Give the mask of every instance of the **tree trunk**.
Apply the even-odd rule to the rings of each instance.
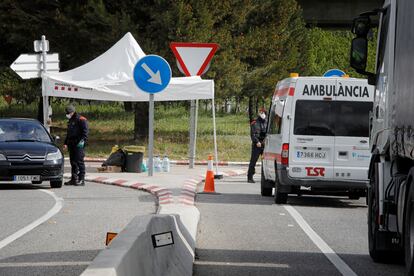
[[[130,112],[134,111],[134,107],[132,102],[124,102],[124,109],[126,112]]]
[[[135,103],[134,106],[135,115],[134,122],[134,141],[139,141],[147,140],[148,138],[149,124],[149,103],[147,102],[142,102],[138,103]]]
[[[251,122],[255,119],[254,116],[255,112],[254,114],[254,98],[253,96],[249,96],[248,106],[248,110],[249,120]]]

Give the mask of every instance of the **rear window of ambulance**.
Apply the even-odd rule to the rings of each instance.
[[[373,104],[369,102],[341,101],[320,101],[298,100],[296,103],[294,125],[294,135],[301,135],[326,136],[366,137],[369,137],[369,114]]]

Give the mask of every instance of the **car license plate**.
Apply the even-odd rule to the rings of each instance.
[[[320,151],[311,152],[297,151],[297,158],[314,159],[325,159],[326,157],[326,152],[318,152]]]
[[[14,181],[40,181],[40,176],[38,175],[18,175],[14,176]]]

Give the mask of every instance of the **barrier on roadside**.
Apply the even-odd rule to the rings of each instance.
[[[195,242],[182,223],[178,215],[146,215],[135,217],[111,242],[107,248],[101,251],[81,276],[112,276],[147,275],[163,275],[179,276],[192,275],[192,266],[194,258],[194,252]]]

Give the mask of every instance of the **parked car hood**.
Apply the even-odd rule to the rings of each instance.
[[[23,155],[27,154],[33,156],[44,156],[48,153],[52,152],[56,152],[58,148],[54,145],[50,143],[38,142],[0,142],[0,153],[7,155],[5,156],[14,155]]]

